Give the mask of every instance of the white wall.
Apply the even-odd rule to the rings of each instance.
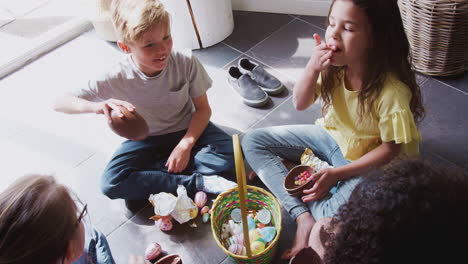
[[[233,10],[252,11],[260,12],[279,13],[305,15],[326,16],[328,12],[329,7],[331,3],[331,0],[232,0],[232,4]]]

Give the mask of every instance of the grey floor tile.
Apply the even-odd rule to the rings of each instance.
[[[120,199],[112,200],[105,196],[101,191],[100,187],[102,172],[103,172],[109,158],[107,154],[103,153],[97,153],[85,161],[65,175],[56,175],[56,177],[69,186],[82,202],[88,204],[88,210],[92,225],[105,234],[109,234],[120,226],[134,216],[132,213],[128,212],[124,204],[124,201]]]
[[[211,76],[214,81],[213,87],[207,92],[209,99],[213,114],[212,115],[212,120],[217,123],[224,126],[231,127],[240,131],[244,131],[247,129],[269,112],[283,102],[290,94],[293,84],[291,80],[273,70],[269,69],[269,67],[264,67],[280,79],[287,88],[280,95],[270,96],[269,102],[265,106],[258,108],[250,107],[242,103],[242,99],[227,83],[227,67],[210,72]],[[231,63],[237,65],[237,60]]]
[[[327,17],[325,16],[310,16],[301,15],[299,18],[308,22],[324,30],[326,30],[327,24]]]
[[[307,124],[314,124],[315,120],[321,117],[321,110],[320,106],[318,102],[315,103],[305,111],[300,111],[296,110],[290,97],[283,104],[267,115],[253,126],[252,129],[257,128],[267,127],[281,125]]]
[[[457,89],[462,91],[467,94],[468,94],[468,71],[465,72],[454,76],[446,77],[435,77],[435,79],[437,79]]]
[[[69,166],[74,167],[90,157],[95,153],[95,149],[85,145],[73,141],[68,138],[58,135],[53,134],[48,131],[38,129],[25,126],[22,132],[12,137],[11,140],[17,144],[27,147],[31,152],[40,152],[45,156],[53,160],[57,160]]]
[[[247,54],[267,65],[281,72],[292,79],[297,80],[300,76],[311,55],[316,42],[313,38],[313,34],[317,33],[323,37],[324,35],[324,31],[305,22],[300,20],[295,20],[282,28],[260,44],[248,52]]]
[[[37,37],[46,32],[57,26],[62,24],[71,19],[71,17],[22,17],[0,28],[0,32],[17,36],[31,39]]]
[[[248,50],[267,37],[272,33],[295,18],[285,14],[260,13],[258,12],[233,11],[234,21],[234,32],[226,39],[223,42],[243,52]]]
[[[418,85],[422,85],[422,83],[424,83],[428,78],[428,77],[422,74],[417,73],[415,74],[416,78],[416,83],[417,81]]]
[[[468,142],[468,95],[454,89],[434,79],[429,79],[421,86],[425,106],[427,111],[426,116],[421,125],[421,130],[423,137],[422,143],[424,148],[433,153],[443,158],[461,166],[467,166],[468,162],[468,156],[464,154],[468,152],[468,145],[464,142]]]
[[[183,224],[174,223],[174,228],[168,232],[161,232],[153,220],[148,219],[153,213],[151,208],[147,208],[136,216],[108,236],[108,240],[114,256],[117,263],[126,263],[130,254],[143,255],[147,244],[151,242],[156,242],[160,244],[165,252],[169,254],[178,254],[182,257],[183,263],[206,263],[206,264],[222,262],[226,255],[218,246],[213,238],[210,224],[202,222],[200,216],[193,220]],[[194,221],[197,227],[190,226]]]
[[[239,52],[226,45],[223,43],[219,43],[215,45],[207,48],[192,51],[193,53],[201,62],[205,67],[210,67],[221,68],[239,56],[241,56]]]
[[[429,163],[434,166],[439,167],[446,169],[453,169],[463,171],[468,174],[468,168],[457,165],[450,161],[429,151],[422,146],[421,150],[421,158]]]

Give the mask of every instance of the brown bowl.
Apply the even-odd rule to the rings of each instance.
[[[290,170],[286,177],[284,181],[284,187],[287,192],[292,196],[299,197],[303,195],[303,190],[311,188],[314,184],[315,182],[310,179],[301,185],[297,185],[294,183],[295,179],[294,178],[304,171],[308,171],[310,174],[314,174],[315,170],[311,167],[307,165],[298,165]]]

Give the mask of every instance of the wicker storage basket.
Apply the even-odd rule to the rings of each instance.
[[[447,76],[457,74],[468,70],[468,0],[398,0],[404,26],[411,48],[413,66],[415,70],[428,75],[439,76]]]

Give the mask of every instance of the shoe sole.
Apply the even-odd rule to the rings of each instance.
[[[268,95],[264,99],[260,101],[261,100],[250,100],[246,99],[239,94],[236,90],[227,79],[226,81],[227,83],[243,101],[243,103],[249,106],[254,107],[259,107],[263,106],[267,103],[269,98]]]
[[[269,95],[276,95],[280,93],[284,90],[285,87],[283,83],[281,81],[281,85],[279,87],[275,88],[269,88],[263,87],[260,85],[258,85],[259,87]],[[243,68],[238,65],[238,67],[241,73],[244,74],[250,73],[251,72]]]
[[[281,85],[279,87],[275,88],[271,89],[273,88],[266,88],[259,85],[258,86],[264,91],[268,94],[271,95],[276,95],[284,91],[285,86],[281,83]]]

